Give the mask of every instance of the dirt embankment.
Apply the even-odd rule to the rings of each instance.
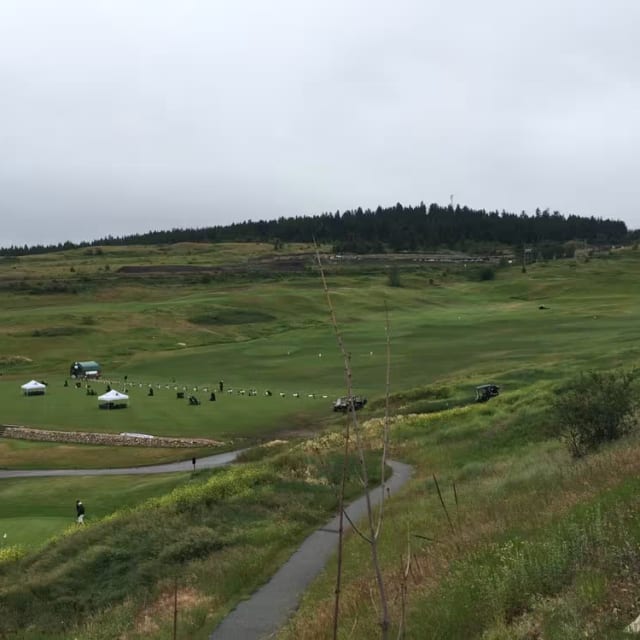
[[[162,275],[189,275],[200,274],[205,275],[249,273],[254,272],[290,272],[305,271],[313,261],[313,255],[298,255],[294,256],[288,256],[251,259],[245,262],[214,265],[170,264],[146,265],[125,265],[117,269],[117,274],[142,276],[151,274]]]
[[[184,448],[221,446],[225,443],[213,440],[200,438],[177,438],[158,436],[151,437],[140,434],[115,434],[68,431],[58,431],[35,429],[12,425],[0,425],[0,437],[45,442],[58,442],[82,444],[117,446],[139,446],[169,448]]]

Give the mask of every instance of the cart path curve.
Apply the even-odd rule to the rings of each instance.
[[[323,526],[308,536],[299,548],[275,574],[247,600],[241,602],[219,625],[210,636],[210,640],[263,640],[274,635],[285,623],[298,606],[305,589],[324,567],[329,558],[337,548],[338,538],[339,516],[335,516]],[[392,468],[393,474],[385,485],[390,495],[406,483],[413,471],[412,466],[393,460],[387,460],[388,465]],[[348,505],[345,510],[353,521],[357,521],[366,515],[366,496],[364,495]],[[369,491],[372,506],[379,506],[384,492],[379,487]],[[344,519],[345,530],[349,528],[348,521]]]
[[[43,470],[0,470],[0,479],[13,478],[60,476],[86,476],[111,475],[151,474],[194,471],[191,459],[183,461],[170,463],[136,467],[96,469],[65,469]],[[195,459],[196,460],[196,470],[220,467],[227,465],[236,460],[237,456],[245,449],[242,449]]]
[[[282,567],[247,600],[240,603],[219,625],[210,636],[210,640],[263,640],[281,628],[298,606],[304,590],[321,571],[332,554],[337,549],[338,539],[339,516],[335,516],[324,525],[308,536]],[[0,470],[0,479],[12,478],[148,474],[180,472],[189,472],[194,469],[191,460],[172,463],[126,468],[29,470]],[[389,496],[407,482],[413,471],[412,466],[393,460],[386,460],[393,473],[384,486]],[[205,469],[225,466],[233,462],[244,449],[197,458],[196,469]],[[357,521],[366,515],[366,497],[363,495],[346,506],[345,510],[353,521]],[[378,487],[369,491],[372,506],[379,506],[383,496],[382,488]],[[344,522],[345,531],[351,528],[346,518]]]

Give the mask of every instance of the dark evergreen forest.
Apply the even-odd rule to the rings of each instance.
[[[450,249],[467,251],[489,250],[498,246],[521,247],[527,245],[542,249],[553,246],[555,254],[559,245],[575,240],[594,245],[622,244],[631,237],[623,221],[573,215],[537,210],[534,215],[472,209],[468,207],[430,205],[404,206],[399,203],[391,207],[364,210],[360,209],[311,216],[283,217],[273,220],[249,221],[222,226],[199,228],[177,228],[115,237],[111,236],[88,242],[77,243],[67,242],[55,245],[17,246],[0,249],[0,255],[11,256],[57,251],[91,246],[165,244],[181,242],[273,242],[276,246],[290,242],[313,242],[331,244],[336,252],[374,253]]]

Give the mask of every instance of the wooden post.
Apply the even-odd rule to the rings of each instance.
[[[173,624],[173,640],[177,640],[177,613],[178,609],[177,604],[177,594],[178,590],[177,581],[177,574],[174,578],[174,601]]]

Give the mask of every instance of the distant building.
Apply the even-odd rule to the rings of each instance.
[[[90,378],[95,379],[100,377],[101,373],[101,368],[100,364],[94,361],[79,361],[72,364],[70,368],[70,376],[74,378]]]

